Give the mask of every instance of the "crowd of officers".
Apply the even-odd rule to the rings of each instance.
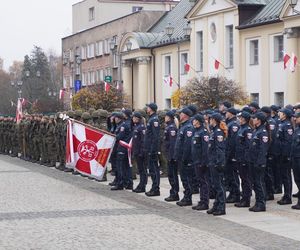
[[[293,205],[293,209],[300,209],[300,192],[292,194],[293,177],[298,189],[300,188],[300,105],[281,108],[275,105],[260,107],[257,103],[253,102],[240,110],[235,109],[228,101],[220,103],[218,110],[207,110],[199,112],[196,106],[190,105],[180,110],[171,110],[163,112],[163,122],[158,115],[158,106],[154,103],[147,104],[145,110],[135,111],[125,109],[110,114],[104,110],[97,110],[91,109],[87,112],[78,111],[69,111],[65,114],[59,113],[55,116],[27,115],[23,117],[20,123],[16,123],[14,118],[0,117],[0,153],[22,158],[22,159],[66,171],[77,172],[65,167],[65,154],[67,119],[69,117],[100,129],[108,131],[116,135],[116,142],[110,160],[111,165],[115,178],[110,184],[112,190],[118,190],[129,189],[137,193],[144,193],[148,196],[160,196],[161,153],[166,157],[168,177],[170,185],[170,195],[164,199],[168,202],[175,202],[179,206],[190,206],[195,210],[207,210],[207,213],[217,216],[226,214],[226,203],[234,203],[234,207],[241,208],[249,207],[249,211],[257,212],[266,211],[266,201],[274,200],[274,194],[283,194],[281,199],[277,203],[281,205],[292,204],[292,196],[298,198],[297,204]],[[136,164],[139,176],[139,182],[137,186],[133,187],[132,169],[130,155]],[[200,193],[200,200],[196,205],[192,206],[192,194]],[[145,192],[149,174],[152,182],[150,191]],[[183,189],[183,198],[179,197],[179,174]],[[255,203],[250,207],[252,190],[255,194]],[[209,208],[209,199],[214,199],[213,205]],[[106,181],[106,173],[102,180]]]

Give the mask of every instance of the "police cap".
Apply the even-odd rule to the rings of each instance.
[[[156,103],[150,103],[145,105],[148,107],[155,112],[156,112],[158,108]]]

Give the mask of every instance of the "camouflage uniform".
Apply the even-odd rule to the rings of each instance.
[[[46,140],[46,146],[47,150],[46,151],[48,154],[49,160],[49,164],[46,165],[50,167],[55,167],[56,163],[56,156],[57,158],[56,149],[56,144],[55,129],[56,129],[54,121],[54,116],[50,116],[50,117],[49,121],[47,125]]]

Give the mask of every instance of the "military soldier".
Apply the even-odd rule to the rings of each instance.
[[[51,167],[55,167],[56,165],[56,141],[55,132],[56,134],[55,127],[55,122],[54,117],[55,116],[51,115],[46,128],[47,129],[46,136],[46,144],[47,152],[49,160],[47,166]]]
[[[145,193],[148,196],[160,196],[160,171],[158,163],[159,146],[160,136],[160,126],[157,114],[156,115],[157,109],[157,105],[154,103],[146,104],[147,108],[147,112],[149,116],[149,119],[147,123],[147,127],[146,131],[145,136],[144,148],[148,158],[148,165],[149,171],[152,181],[152,185],[151,190]]]
[[[93,125],[92,118],[89,112],[83,112],[81,116],[81,121],[86,124],[91,125]]]
[[[178,170],[178,166],[177,162],[174,158],[174,152],[178,129],[174,121],[175,116],[173,112],[171,111],[166,112],[165,121],[166,127],[164,133],[164,140],[165,152],[167,159],[168,163],[168,177],[169,183],[171,187],[169,197],[165,198],[165,201],[170,202],[175,201],[179,201],[179,194],[178,196],[179,189]]]
[[[66,145],[66,141],[67,125],[66,121],[63,120],[63,113],[58,113],[56,119],[56,145],[58,160],[59,164],[56,169],[63,170],[65,169],[65,163]]]

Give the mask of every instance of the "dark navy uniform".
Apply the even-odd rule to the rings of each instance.
[[[274,165],[276,165],[276,162],[275,162],[278,157],[276,157],[280,152],[278,147],[276,133],[277,135],[277,124],[275,120],[273,118],[269,117],[267,120],[269,126],[271,139],[270,142],[268,153],[267,163],[266,168],[265,179],[267,200],[274,199],[273,195],[274,195],[275,191],[274,178],[274,174],[273,169],[274,171]]]
[[[237,207],[249,207],[250,205],[250,201],[252,193],[252,186],[250,166],[250,154],[249,150],[250,146],[250,142],[252,138],[252,130],[248,123],[244,123],[246,124],[241,125],[236,139],[236,158],[238,165],[238,170],[241,180],[242,194],[242,198],[240,202],[241,203],[236,204]]]
[[[228,196],[226,201],[230,202],[230,203],[234,202],[238,202],[240,199],[240,183],[237,170],[237,163],[235,158],[236,144],[236,140],[239,128],[240,127],[236,119],[236,117],[233,118],[227,121],[228,133],[228,137],[226,141],[226,158],[225,179],[229,189],[229,196]]]
[[[265,210],[266,203],[265,200],[266,195],[265,194],[264,184],[265,168],[266,170],[267,157],[269,142],[269,137],[265,125],[261,125],[261,126],[255,129],[253,133],[250,145],[250,158],[252,166],[253,180],[255,196],[256,202],[254,207],[260,208],[261,210]]]
[[[144,145],[145,152],[147,153],[148,157],[148,166],[150,174],[152,181],[152,187],[150,191],[156,192],[159,191],[160,179],[160,171],[158,163],[158,157],[160,138],[160,126],[158,117],[156,113],[155,113],[150,116],[150,117],[147,124],[147,127],[144,140],[145,140]]]
[[[284,187],[284,194],[283,199],[290,201],[291,201],[292,189],[291,165],[290,156],[291,148],[293,133],[293,129],[292,125],[290,121],[286,119],[286,120],[280,122],[278,129],[277,134],[278,143],[279,141],[281,156],[280,154],[281,160],[281,165],[282,179]]]
[[[191,124],[190,120],[188,120],[181,124],[177,137],[175,147],[174,155],[174,159],[177,160],[178,164],[180,164],[180,175],[182,183],[184,190],[184,196],[181,202],[191,203],[192,201],[192,186],[193,170],[191,152],[191,147],[193,132],[193,127]]]
[[[194,134],[192,140],[192,156],[193,164],[195,171],[197,179],[197,182],[200,189],[200,200],[199,205],[203,204],[204,205],[208,208],[209,202],[209,181],[208,158],[208,147],[209,135],[207,129],[202,126],[198,128],[194,128]]]
[[[172,121],[171,121],[166,124],[166,127],[164,132],[165,152],[168,163],[168,179],[171,187],[170,192],[170,197],[175,198],[177,198],[179,190],[178,170],[178,166],[177,162],[174,158],[174,152],[177,135],[177,130],[178,130],[174,122]]]
[[[121,123],[117,124],[115,132],[116,136],[116,142],[114,150],[115,150],[116,154],[117,175],[116,183],[116,187],[120,189],[122,189],[127,186],[131,184],[132,186],[132,183],[128,183],[129,180],[127,179],[124,180],[125,176],[125,172],[127,171],[127,167],[129,167],[128,160],[128,149],[119,144],[120,141],[125,141],[123,142],[129,143],[129,142],[131,138],[131,131],[129,126],[124,122],[119,122]]]
[[[209,162],[208,164],[211,172],[213,184],[213,188],[214,188],[216,193],[216,197],[212,209],[207,212],[212,213],[219,211],[225,212],[225,190],[223,182],[225,166],[225,153],[226,141],[224,133],[217,125],[212,130],[209,139],[209,147],[208,152]]]
[[[291,156],[293,172],[295,182],[298,188],[299,191],[300,189],[300,126],[298,125],[295,129],[293,136],[291,150]],[[298,201],[297,205],[292,207],[292,208],[296,209],[300,209],[300,197],[298,197]]]
[[[137,165],[140,178],[140,181],[135,190],[136,191],[145,191],[145,188],[147,184],[147,174],[146,167],[144,163],[145,158],[144,151],[143,146],[144,148],[144,139],[146,128],[142,122],[138,122],[140,123],[135,124],[133,128],[132,154],[134,159],[136,160]]]

